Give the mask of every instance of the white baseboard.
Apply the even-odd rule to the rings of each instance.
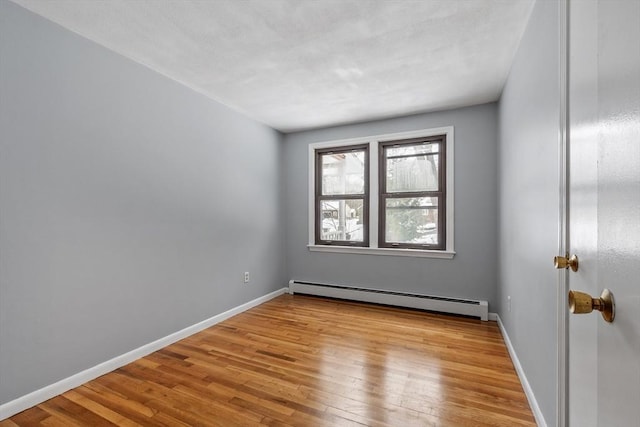
[[[10,417],[24,410],[32,407],[105,374],[128,364],[178,341],[192,335],[218,323],[287,292],[289,288],[282,288],[188,327],[97,365],[16,399],[0,405],[0,421]]]
[[[522,385],[537,424],[540,427],[547,427],[547,424],[541,411],[531,387],[527,379],[523,369],[520,363],[514,348],[510,340],[507,332],[499,316],[495,314],[497,321],[499,327],[516,371]]]

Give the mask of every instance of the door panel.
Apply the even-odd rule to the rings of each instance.
[[[570,2],[570,23],[568,35],[570,43],[569,56],[569,93],[568,97],[569,109],[568,122],[570,195],[569,200],[569,249],[579,257],[579,268],[577,272],[568,271],[568,283],[571,289],[579,290],[598,296],[597,257],[598,230],[597,222],[598,194],[597,190],[598,134],[597,41],[597,32],[592,30],[597,24],[597,0]],[[570,406],[569,415],[570,425],[589,427],[597,425],[597,376],[579,374],[597,372],[597,337],[598,319],[596,315],[584,316],[569,317],[569,399],[582,404]]]
[[[614,324],[598,323],[598,420],[600,426],[640,426],[640,0],[600,1],[598,13],[598,104],[599,121],[598,214],[598,282],[612,290],[616,299],[616,318]]]
[[[581,259],[578,273],[569,273],[568,283],[571,289],[588,292],[596,298],[605,287],[613,292],[616,303],[616,317],[613,323],[606,323],[598,313],[569,316],[569,425],[574,426],[640,426],[640,0],[569,0],[569,66],[568,75],[570,184],[569,189],[569,247]]]

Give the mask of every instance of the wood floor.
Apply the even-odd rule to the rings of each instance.
[[[535,422],[496,323],[394,308],[301,296],[283,295],[66,393],[0,422],[0,426],[96,426],[109,425],[132,426],[345,426],[534,426]]]

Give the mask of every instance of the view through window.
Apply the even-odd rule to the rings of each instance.
[[[317,150],[316,174],[316,243],[321,244],[343,244],[364,246],[368,244],[368,145],[362,146],[322,150]]]
[[[391,254],[444,258],[452,258],[455,253],[453,247],[453,127],[437,128],[345,140],[313,143],[309,145],[310,185],[309,249],[313,251]]]

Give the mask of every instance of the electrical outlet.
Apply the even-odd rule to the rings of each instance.
[[[244,272],[244,283],[249,283],[250,281],[250,273],[248,272]]]
[[[511,296],[507,296],[507,304],[508,312],[511,312]]]

